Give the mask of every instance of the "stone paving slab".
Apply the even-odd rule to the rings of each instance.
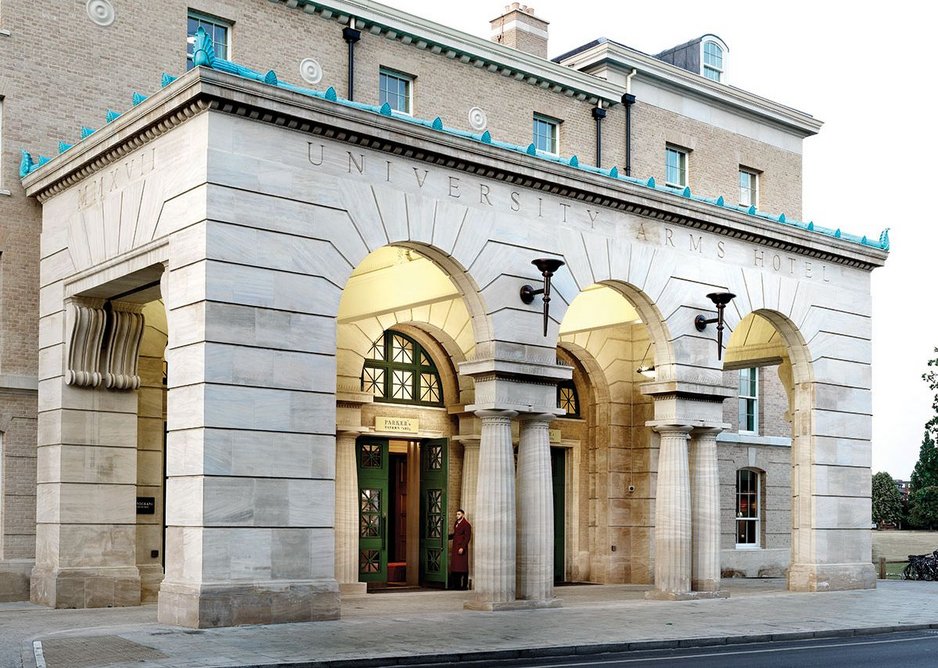
[[[326,622],[196,630],[157,624],[155,606],[98,610],[56,610],[25,604],[0,604],[0,666],[37,668],[33,641],[53,650],[44,655],[46,668],[78,665],[81,653],[63,659],[55,653],[65,640],[82,639],[72,646],[100,653],[99,663],[81,665],[198,668],[225,666],[397,665],[418,662],[454,662],[471,658],[579,654],[628,649],[723,644],[772,639],[855,634],[863,630],[881,631],[938,627],[938,582],[881,582],[876,590],[816,593],[787,593],[781,581],[729,581],[730,598],[692,601],[645,601],[640,586],[590,586],[557,588],[564,607],[494,613],[466,611],[461,608],[469,593],[428,591],[350,596],[343,599],[343,619]],[[103,652],[124,642],[129,655],[119,658]]]

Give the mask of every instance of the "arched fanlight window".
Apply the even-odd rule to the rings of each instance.
[[[383,402],[443,406],[442,387],[438,372],[432,360],[419,344],[408,336],[388,330],[374,344],[367,354],[362,373],[362,391],[373,393],[376,401]]]
[[[712,80],[718,82],[722,81],[723,69],[723,58],[724,52],[722,47],[713,40],[704,42],[703,55],[703,75]]]
[[[580,418],[580,407],[578,395],[573,380],[566,380],[558,383],[557,388],[557,407],[565,411],[564,417],[573,418]]]

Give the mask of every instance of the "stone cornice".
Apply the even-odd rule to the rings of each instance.
[[[304,9],[307,13],[318,14],[346,25],[351,17],[355,18],[356,28],[397,41],[509,77],[595,104],[601,101],[606,105],[618,104],[624,91],[622,87],[542,58],[478,37],[460,31],[384,5],[366,0],[271,0]]]
[[[196,68],[66,152],[22,179],[27,194],[43,200],[114,162],[182,122],[208,110],[239,115],[303,132],[509,183],[682,226],[699,229],[807,257],[868,270],[885,264],[886,251],[782,224],[660,190],[582,170],[378,114],[204,68]]]
[[[618,43],[609,40],[596,43],[580,51],[576,51],[560,60],[587,71],[607,64],[626,70],[637,69],[637,78],[648,80],[659,86],[673,90],[685,96],[689,95],[727,109],[732,112],[754,118],[796,134],[802,138],[817,134],[823,123],[811,115],[735,87],[713,81]]]

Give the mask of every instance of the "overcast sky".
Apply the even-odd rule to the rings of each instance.
[[[825,123],[820,134],[804,142],[804,218],[823,226],[877,238],[883,228],[890,227],[891,254],[885,267],[873,272],[873,471],[887,470],[893,477],[907,479],[917,459],[925,422],[931,415],[931,396],[921,377],[938,341],[938,309],[934,285],[938,233],[933,194],[936,186],[935,71],[926,69],[936,58],[933,43],[938,9],[924,2],[850,3],[793,0],[783,3],[672,1],[666,3],[542,0],[530,2],[538,16],[550,22],[549,56],[553,57],[603,35],[651,55],[706,33],[718,34],[730,48],[725,66],[728,83],[814,115]],[[388,5],[487,39],[490,20],[502,13],[506,2],[447,2],[423,0],[387,0]]]

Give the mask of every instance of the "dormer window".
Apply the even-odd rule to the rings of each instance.
[[[708,40],[703,43],[703,69],[702,74],[709,79],[718,82],[722,82],[723,72],[723,64],[724,50],[716,41]]]

